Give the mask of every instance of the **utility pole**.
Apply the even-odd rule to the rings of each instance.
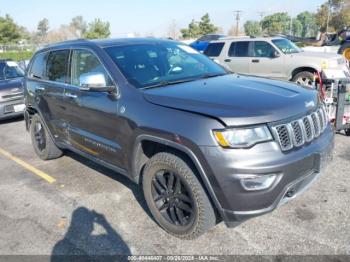
[[[236,16],[236,36],[240,35],[239,34],[239,30],[240,18],[240,14],[244,11],[239,10],[235,10],[234,13],[236,14],[235,18]]]
[[[260,17],[261,32],[263,32],[263,26],[262,22],[265,14],[267,13],[262,11],[260,12],[258,12],[258,13]]]

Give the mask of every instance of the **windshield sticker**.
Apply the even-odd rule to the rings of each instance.
[[[17,67],[17,64],[15,62],[11,61],[7,61],[6,64],[10,67]]]
[[[178,47],[182,49],[184,51],[190,54],[199,54],[199,52],[188,46],[184,45],[178,45]]]

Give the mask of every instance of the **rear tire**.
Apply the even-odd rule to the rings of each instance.
[[[181,239],[194,239],[203,234],[216,225],[216,216],[214,210],[208,197],[200,182],[194,172],[186,162],[176,155],[168,153],[158,153],[150,159],[145,168],[143,175],[143,190],[146,201],[151,213],[158,224],[167,232]]]
[[[48,160],[55,159],[61,157],[63,153],[55,144],[48,131],[46,127],[43,123],[39,115],[35,114],[31,119],[30,132],[32,144],[35,152],[42,160]]]
[[[314,74],[308,71],[303,71],[297,74],[292,78],[292,82],[294,82],[303,86],[311,89],[313,85],[314,78]]]

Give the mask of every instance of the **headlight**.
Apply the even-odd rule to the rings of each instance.
[[[215,137],[217,141],[222,147],[229,148],[248,148],[253,146],[258,143],[269,141],[273,139],[271,134],[267,126],[263,125],[264,126],[259,126],[243,128],[233,128],[221,130],[214,130],[213,132]]]

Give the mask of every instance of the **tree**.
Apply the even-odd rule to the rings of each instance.
[[[197,22],[193,19],[186,29],[181,29],[182,36],[184,39],[189,38],[196,38],[200,36],[201,35],[200,30],[200,29]]]
[[[85,38],[90,39],[95,39],[108,38],[110,35],[110,23],[108,22],[103,22],[103,21],[99,19],[95,19],[93,22],[89,23],[88,29],[84,35]]]
[[[303,29],[303,25],[301,21],[297,19],[293,19],[292,26],[292,35],[295,36],[296,36],[300,37],[302,33]]]
[[[5,44],[15,43],[23,37],[23,28],[19,27],[9,15],[5,15],[5,17],[0,17],[0,43]]]
[[[43,18],[45,19],[40,20],[37,27],[38,33],[41,38],[47,37],[45,36],[47,35],[49,28],[49,20],[47,18]]]
[[[321,32],[327,32],[327,21],[328,23],[328,31],[339,31],[344,27],[349,26],[350,22],[350,8],[348,0],[345,2],[341,0],[330,0],[322,5],[318,10],[316,16],[317,25],[320,27]]]
[[[261,35],[262,31],[261,32],[261,27],[260,23],[256,21],[248,20],[244,25],[244,30],[246,35],[251,36],[257,36]]]
[[[201,20],[198,25],[199,26],[200,34],[204,35],[211,34],[215,33],[218,29],[219,28],[212,24],[208,13],[205,14],[205,15],[201,17]]]
[[[276,13],[265,17],[262,21],[262,26],[263,30],[268,32],[270,34],[289,34],[290,30],[290,23],[291,19],[289,15],[286,13]]]
[[[188,24],[188,28],[182,29],[181,28],[182,37],[185,38],[197,38],[200,36],[217,32],[218,28],[213,24],[212,24],[208,13],[207,13],[203,16],[202,16],[200,21],[198,22],[193,19],[189,25]]]
[[[70,24],[71,29],[73,33],[74,33],[77,38],[81,38],[86,32],[87,28],[87,24],[84,20],[82,16],[77,16],[73,18]]]
[[[306,11],[299,14],[298,15],[296,19],[301,22],[302,28],[301,33],[301,37],[313,37],[317,35],[318,27],[316,23],[316,15],[307,11]]]

